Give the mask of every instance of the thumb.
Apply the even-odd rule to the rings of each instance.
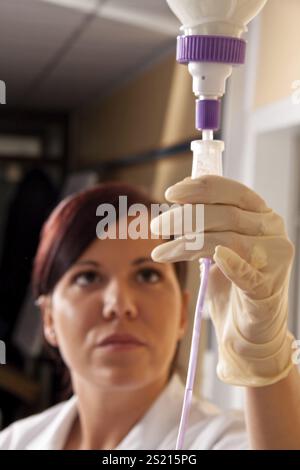
[[[215,252],[213,258],[217,265],[224,275],[238,287],[244,291],[252,291],[259,282],[259,281],[262,276],[260,272],[248,263],[235,252],[229,248],[219,245],[215,247]]]

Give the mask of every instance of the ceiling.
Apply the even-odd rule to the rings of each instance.
[[[150,64],[174,49],[175,55],[175,37],[178,32],[179,25],[178,21],[169,10],[165,0],[0,0],[0,79],[6,82],[6,101],[8,106],[20,108],[29,108],[54,110],[72,110],[101,98],[133,77]]]

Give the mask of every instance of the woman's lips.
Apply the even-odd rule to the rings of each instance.
[[[139,348],[144,346],[143,344],[134,342],[112,342],[103,345],[99,345],[100,348],[104,350],[111,351],[118,351],[122,350],[123,351],[128,351],[136,349],[134,348]]]
[[[132,334],[126,333],[116,332],[106,336],[106,337],[100,340],[98,344],[99,346],[103,347],[107,345],[118,345],[116,346],[120,347],[123,345],[131,346],[132,347],[133,345],[138,346],[145,345],[145,343],[139,338]]]

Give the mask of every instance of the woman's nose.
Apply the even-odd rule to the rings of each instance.
[[[107,287],[104,294],[102,314],[104,318],[108,319],[109,318],[119,316],[121,317],[126,316],[131,318],[135,318],[137,314],[137,309],[133,299],[129,287],[124,284],[117,281],[112,281]]]

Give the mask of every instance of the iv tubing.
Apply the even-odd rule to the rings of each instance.
[[[199,260],[200,261],[202,274],[200,287],[197,300],[194,323],[192,340],[188,371],[185,391],[182,412],[176,446],[176,450],[180,450],[183,448],[184,438],[187,427],[190,408],[192,401],[192,397],[195,374],[197,362],[198,348],[201,329],[201,323],[203,311],[206,290],[208,281],[209,271],[212,262],[210,258],[203,258]]]
[[[202,318],[206,291],[208,282],[209,272],[212,261],[210,258],[200,258],[199,261],[201,275],[201,279],[196,306],[194,321],[191,347],[186,384],[181,417],[177,439],[176,446],[176,450],[181,450],[183,447],[185,434],[187,429],[189,415],[192,402],[192,396],[197,362]],[[202,140],[213,140],[213,130],[202,130]]]

